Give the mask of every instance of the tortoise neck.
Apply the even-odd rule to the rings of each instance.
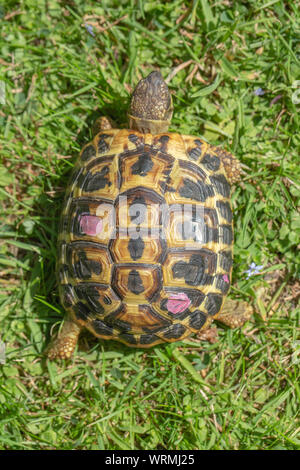
[[[145,133],[149,133],[153,135],[162,133],[167,132],[170,125],[170,121],[168,120],[151,120],[143,118],[136,117],[131,115],[129,115],[129,125],[130,129],[140,131],[138,132]]]

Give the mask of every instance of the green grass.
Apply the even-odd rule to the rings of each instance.
[[[299,449],[299,312],[297,308],[299,256],[299,133],[300,89],[299,11],[295,3],[280,0],[239,2],[181,1],[60,1],[7,0],[0,5],[1,30],[0,37],[0,215],[0,300],[1,342],[6,344],[6,362],[0,366],[0,449]],[[96,116],[107,113],[121,126],[126,124],[126,111],[132,86],[154,68],[159,68],[165,78],[175,71],[169,82],[175,108],[172,130],[198,135],[233,152],[243,164],[243,182],[235,187],[232,195],[236,232],[233,285],[230,296],[250,301],[255,309],[255,316],[239,331],[219,327],[219,341],[213,344],[190,340],[145,351],[131,349],[114,342],[98,342],[87,336],[83,337],[75,357],[67,363],[48,362],[42,355],[52,328],[57,328],[62,314],[54,275],[58,219],[65,187],[75,158],[82,145],[91,138],[90,126]],[[251,262],[265,266],[261,272],[247,280],[245,272]],[[254,93],[260,87],[264,94],[259,97]],[[94,26],[90,33],[84,24]]]

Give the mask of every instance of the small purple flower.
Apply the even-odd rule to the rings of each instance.
[[[265,93],[265,91],[261,88],[257,88],[253,93],[257,96],[263,96]]]
[[[85,27],[87,31],[91,36],[95,37],[95,35],[93,31],[93,26],[89,24],[88,25],[86,22]]]
[[[256,274],[259,274],[259,270],[260,272],[263,268],[263,265],[256,265],[253,261],[250,265],[248,270],[243,272],[248,274],[246,275],[248,275],[246,279],[248,279],[252,276]]]

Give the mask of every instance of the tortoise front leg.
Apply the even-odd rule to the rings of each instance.
[[[100,116],[102,117],[97,118],[93,126],[92,131],[93,136],[97,135],[98,133],[103,131],[112,129],[117,127],[116,126],[115,123],[108,117],[104,116]]]
[[[241,177],[241,166],[239,160],[230,153],[221,148],[217,147],[213,147],[213,150],[215,154],[219,157],[223,164],[226,174],[229,183],[232,184],[237,182],[240,181]]]
[[[240,180],[241,169],[239,160],[229,152],[219,147],[210,145],[202,140],[193,136],[182,136],[184,146],[183,153],[187,153],[189,159],[201,165],[209,163],[209,171],[219,171],[220,162],[222,163],[229,183],[232,184]]]
[[[49,359],[54,359],[58,358],[63,359],[69,359],[72,355],[76,346],[81,329],[74,321],[67,316],[60,331],[57,336],[54,340],[53,339],[45,352]]]

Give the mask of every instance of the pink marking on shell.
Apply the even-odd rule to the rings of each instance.
[[[172,294],[169,298],[166,305],[168,311],[174,314],[180,313],[187,309],[190,305],[191,301],[185,293],[179,293],[177,294]]]
[[[227,283],[229,283],[230,282],[227,274],[224,274],[223,276],[223,280]]]
[[[91,236],[95,236],[102,232],[103,225],[102,220],[95,216],[87,215],[85,215],[81,217],[80,222],[80,228],[82,232],[86,234]]]

